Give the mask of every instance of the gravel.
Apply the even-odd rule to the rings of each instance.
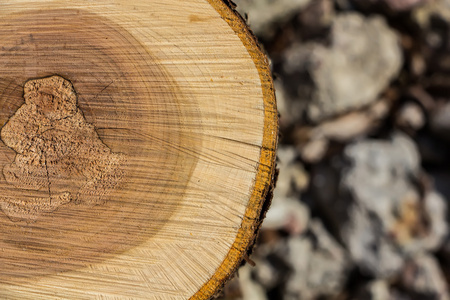
[[[257,264],[253,267],[247,264],[240,269],[239,275],[227,284],[219,298],[230,299],[393,300],[449,300],[450,266],[449,204],[450,200],[450,0],[236,0],[240,13],[247,13],[250,25],[263,44],[272,62],[280,114],[281,140],[278,155],[280,172],[274,198],[251,258]]]

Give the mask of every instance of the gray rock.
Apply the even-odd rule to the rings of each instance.
[[[430,255],[425,254],[421,254],[406,263],[402,271],[401,282],[403,287],[411,297],[413,299],[427,299],[446,300],[450,299],[447,285],[442,272],[436,259]]]
[[[318,47],[314,54],[315,68],[312,75],[317,85],[317,89],[313,95],[313,100],[308,108],[308,116],[315,121],[356,108],[359,108],[376,100],[378,95],[389,83],[392,78],[397,75],[401,65],[401,54],[396,35],[390,30],[381,18],[375,18],[365,19],[361,16],[356,14],[345,14],[335,18],[332,28],[332,44],[331,49]]]
[[[429,191],[425,196],[423,200],[423,204],[422,208],[424,212],[424,216],[427,221],[427,231],[425,235],[420,239],[416,239],[415,243],[416,248],[428,250],[433,251],[439,248],[443,243],[445,239],[449,232],[448,223],[446,218],[448,211],[448,201],[440,194],[435,191]]]
[[[314,129],[313,136],[323,136],[330,140],[342,142],[347,142],[359,137],[366,135],[372,130],[377,127],[378,123],[389,113],[390,106],[385,99],[375,102],[364,110],[360,111],[352,112],[328,121],[325,121],[320,124]]]
[[[288,250],[287,258],[292,268],[292,275],[287,279],[285,288],[287,299],[314,299],[319,296],[331,295],[335,295],[341,291],[345,282],[349,267],[349,263],[345,251],[330,235],[324,228],[321,223],[316,220],[311,223],[311,231],[313,238],[306,236],[298,237],[294,237],[288,240],[287,244]]]
[[[295,142],[303,161],[309,163],[317,163],[324,159],[329,149],[330,141],[347,142],[364,136],[378,128],[389,112],[390,105],[386,99],[382,99],[367,107],[365,110],[350,112],[332,119],[326,120],[315,126],[301,126],[295,129],[294,134],[295,138]]]
[[[383,99],[372,104],[364,110],[360,111],[350,112],[332,119],[326,120],[315,126],[304,126],[298,127],[295,131],[294,136],[299,137],[295,139],[301,156],[304,161],[308,163],[318,163],[325,157],[329,148],[330,141],[347,142],[364,136],[378,127],[389,112],[390,106],[387,100]]]
[[[404,135],[397,134],[389,141],[369,140],[357,142],[346,146],[341,163],[330,168],[318,169],[313,177],[313,189],[319,188],[316,194],[326,215],[337,229],[336,232],[349,251],[352,259],[363,272],[378,278],[389,277],[398,273],[407,257],[415,253],[436,249],[442,242],[447,232],[446,213],[446,203],[437,193],[427,192],[423,195],[417,183],[421,171],[418,153],[414,143]],[[319,173],[322,182],[329,183],[326,187],[320,187]],[[327,188],[328,192],[323,192]]]
[[[401,128],[410,129],[415,131],[421,129],[425,125],[426,121],[425,115],[423,110],[417,103],[408,102],[403,105],[398,112],[396,118],[396,122]]]
[[[252,266],[246,265],[239,269],[239,279],[242,295],[242,300],[264,300],[268,299],[266,293],[265,289],[257,282],[252,278]]]
[[[431,18],[438,18],[443,21],[448,21],[450,17],[450,0],[438,0],[436,1],[426,1],[431,3],[424,6],[414,11],[413,17],[416,22],[421,28],[425,30],[430,29],[431,23]]]
[[[312,0],[236,0],[234,1],[237,5],[237,10],[243,15],[248,15],[248,21],[251,28],[257,36],[262,36],[273,35],[273,31],[274,25],[281,22],[285,22],[307,6]]]
[[[400,252],[391,241],[388,235],[382,225],[382,221],[377,218],[372,217],[368,211],[363,209],[359,209],[354,205],[350,210],[347,223],[341,227],[341,235],[345,244],[348,248],[352,259],[358,266],[363,273],[379,278],[387,278],[394,275],[399,272],[403,264],[404,258]]]
[[[392,205],[397,205],[405,195],[412,194],[411,198],[418,197],[417,192],[414,192],[414,187],[410,179],[416,177],[419,171],[419,157],[418,152],[414,144],[410,139],[403,135],[395,135],[391,141],[363,141],[352,144],[345,149],[345,158],[349,160],[352,164],[343,172],[342,182],[343,188],[348,190],[357,201],[369,210],[380,216],[385,216],[389,218],[382,218],[384,227],[389,227],[393,221],[392,211]]]
[[[271,207],[267,214],[262,226],[263,229],[282,230],[291,234],[292,235],[298,235],[304,233],[308,228],[310,217],[309,209],[305,205],[295,198],[284,198],[274,197]]]
[[[313,137],[313,138],[309,140],[306,144],[302,145],[299,147],[299,151],[303,160],[304,161],[308,163],[316,163],[322,160],[324,156],[325,156],[328,149],[329,144],[329,140],[323,137]]]
[[[355,13],[340,14],[334,18],[331,30],[331,43],[330,48],[320,44],[298,44],[287,50],[284,63],[284,72],[286,76],[297,76],[302,73],[309,74],[311,81],[298,82],[298,96],[300,101],[309,103],[307,107],[307,113],[310,119],[315,122],[365,106],[377,100],[379,95],[399,72],[402,62],[402,55],[396,34],[390,29],[382,18],[378,17],[367,18]]]
[[[342,180],[342,187],[350,192],[352,198],[358,205],[351,210],[366,216],[367,220],[359,219],[362,224],[369,222],[375,237],[383,239],[387,242],[386,248],[379,247],[394,256],[401,256],[395,249],[401,249],[402,255],[407,255],[418,251],[436,249],[441,243],[447,232],[446,215],[446,202],[437,193],[431,192],[422,197],[415,183],[419,175],[419,159],[416,147],[409,139],[404,136],[396,135],[391,143],[375,142],[363,142],[347,147],[345,154],[352,162],[352,166],[345,171]],[[365,245],[359,241],[365,233],[355,224],[350,224],[344,237],[351,245]],[[361,261],[370,262],[368,256],[364,257],[364,251],[370,243],[360,249],[356,247],[350,247],[350,252],[358,256]],[[374,267],[374,260],[370,264]],[[383,265],[380,260],[379,267]],[[424,219],[430,220],[424,223]],[[380,246],[384,243],[378,243]]]

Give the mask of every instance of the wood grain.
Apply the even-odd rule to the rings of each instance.
[[[253,242],[260,221],[263,203],[272,184],[277,136],[277,115],[268,62],[244,23],[225,2],[214,0],[80,1],[18,0],[0,2],[0,122],[2,126],[0,150],[0,187],[2,191],[0,219],[0,299],[207,299],[215,293],[235,270]]]

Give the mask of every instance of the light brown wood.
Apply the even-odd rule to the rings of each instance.
[[[253,243],[264,212],[263,205],[272,185],[278,129],[276,107],[268,63],[246,26],[227,3],[217,0],[195,0],[89,1],[13,0],[0,3],[0,149],[0,266],[0,299],[206,299],[212,296],[234,272]]]

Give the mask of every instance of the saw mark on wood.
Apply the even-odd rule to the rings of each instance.
[[[22,199],[9,196],[0,198],[0,207],[10,219],[15,220],[35,221],[43,212],[52,212],[62,205],[72,202],[79,204],[96,205],[104,203],[108,194],[118,186],[124,176],[124,172],[122,167],[126,160],[125,156],[120,153],[113,153],[109,147],[102,142],[93,125],[87,122],[82,112],[77,105],[77,95],[71,82],[59,76],[28,80],[24,87],[24,96],[25,102],[8,121],[1,130],[1,139],[10,148],[14,150],[16,154],[13,162],[3,167],[3,174],[7,182],[19,189],[39,191],[44,189],[48,196]]]

